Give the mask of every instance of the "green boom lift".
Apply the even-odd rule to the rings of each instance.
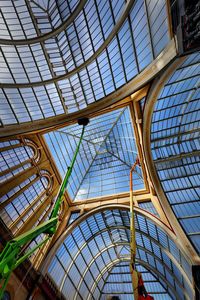
[[[82,140],[84,133],[85,127],[89,122],[89,118],[82,118],[78,120],[78,124],[83,126],[82,131],[79,142],[75,151],[71,164],[68,168],[59,190],[54,207],[50,216],[49,220],[45,222],[23,234],[9,241],[0,255],[0,300],[2,299],[5,289],[11,275],[12,271],[20,265],[24,261],[33,253],[50,239],[56,231],[58,223],[58,216],[62,201],[64,192],[66,187],[74,165]],[[21,250],[25,245],[33,240],[37,237],[42,233],[48,236],[40,243],[26,253],[21,255]]]

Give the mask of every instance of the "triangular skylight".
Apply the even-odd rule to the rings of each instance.
[[[130,116],[129,107],[119,109],[91,119],[85,130],[84,137],[67,188],[72,200],[85,200],[89,198],[93,198],[130,191],[129,190],[129,175],[130,169],[137,157],[137,149],[132,125]],[[44,135],[51,153],[62,176],[63,177],[70,163],[81,133],[82,128],[78,125],[72,125]],[[141,170],[137,166],[137,172],[133,173],[134,189],[143,189],[144,185]]]

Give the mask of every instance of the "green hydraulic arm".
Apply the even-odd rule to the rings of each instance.
[[[16,268],[32,254],[49,240],[56,231],[58,223],[58,216],[62,201],[64,193],[66,187],[74,165],[82,140],[84,133],[85,127],[89,123],[89,119],[83,118],[78,120],[78,125],[83,125],[81,134],[80,139],[75,151],[71,164],[68,168],[59,190],[54,207],[50,216],[49,220],[32,229],[9,241],[0,255],[0,300],[2,299],[5,289],[11,275],[12,271]],[[37,237],[42,233],[47,235],[44,240],[24,254],[20,252],[22,252],[22,248]]]

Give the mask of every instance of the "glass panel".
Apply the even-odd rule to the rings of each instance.
[[[69,1],[32,1],[28,4],[24,1],[15,2],[10,1],[2,1],[0,16],[1,29],[1,39],[20,40],[24,41],[23,45],[1,45],[0,62],[1,67],[0,80],[2,84],[1,95],[3,101],[0,105],[1,121],[3,125],[31,122],[52,117],[58,115],[72,113],[85,108],[92,103],[98,101],[124,85],[150,64],[157,55],[162,51],[169,41],[166,7],[165,1],[147,1],[147,5],[141,0],[135,1],[128,16],[115,35],[110,39],[112,32],[126,10],[126,1],[107,1],[91,0],[87,1],[80,12],[65,29],[65,25],[71,15],[81,4],[79,0]],[[26,44],[26,39],[36,38],[42,36],[44,40],[40,43],[36,40]],[[52,32],[62,26],[63,30],[57,32],[49,38],[48,33]],[[110,42],[103,50],[102,45],[108,38]],[[12,88],[8,87],[4,88],[4,84],[11,84]],[[19,89],[17,84],[23,85]],[[99,54],[95,56],[97,50]]]
[[[117,210],[106,210],[96,214],[81,222],[64,241],[65,248],[62,244],[57,250],[56,257],[63,263],[63,267],[66,271],[66,276],[70,282],[78,280],[76,284],[78,291],[82,297],[90,294],[102,292],[102,296],[118,292],[122,294],[126,293],[131,295],[132,289],[129,266],[130,254],[129,211],[121,211]],[[142,272],[147,289],[152,296],[157,295],[166,296],[166,299],[174,299],[174,290],[182,299],[184,288],[181,267],[188,274],[188,278],[192,281],[191,266],[176,245],[161,228],[157,227],[154,223],[140,214],[136,214],[135,218],[137,250],[136,261],[142,262],[136,265],[138,271]],[[51,272],[54,259],[49,268],[49,275],[58,287],[59,283],[55,275]],[[187,293],[191,295],[192,292],[188,286]],[[63,258],[63,253],[68,253],[68,257]],[[169,281],[172,286],[167,286]],[[101,231],[99,225],[99,220],[101,225]],[[126,259],[127,262],[120,261]],[[179,263],[180,268],[176,268]]]
[[[162,90],[156,103],[153,114],[151,128],[151,144],[152,154],[156,169],[162,186],[166,194],[168,200],[173,210],[184,230],[200,254],[200,248],[195,239],[200,236],[199,219],[200,215],[199,194],[199,184],[200,180],[199,173],[200,166],[199,153],[199,132],[200,116],[199,112],[200,106],[200,100],[199,80],[200,70],[199,66],[200,58],[198,54],[191,54],[185,61],[172,75]]]
[[[130,169],[137,157],[137,150],[129,109],[130,108],[126,107],[100,116],[90,120],[85,130],[84,138],[68,184],[68,191],[73,200],[81,200],[118,193],[129,192],[129,177]],[[73,154],[78,143],[82,128],[77,125],[72,125],[44,135],[50,150],[63,177],[67,168],[70,164]],[[142,173],[141,168],[137,167],[136,171],[133,175],[134,189],[136,190],[144,188]]]

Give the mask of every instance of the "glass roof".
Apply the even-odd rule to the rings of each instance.
[[[108,274],[102,287],[101,295],[100,300],[107,300],[109,296],[118,296],[122,300],[133,300],[133,290],[129,262],[120,262],[115,265],[110,269]],[[156,277],[156,276],[143,266],[137,264],[136,267],[137,269],[142,275],[145,287],[148,291],[150,295],[154,296],[154,300],[170,300],[172,299],[169,295],[165,286],[162,285]]]
[[[157,217],[159,217],[159,215],[154,205],[151,201],[145,201],[147,202],[142,202],[138,203],[139,207],[146,210]]]
[[[69,194],[73,200],[84,200],[91,198],[125,192],[129,192],[129,177],[130,169],[137,157],[137,149],[130,114],[129,107],[125,107],[102,115],[91,119],[85,130],[84,138],[67,187]],[[82,127],[78,125],[72,125],[46,134],[44,136],[50,151],[63,178],[67,169],[70,164],[81,133]],[[144,189],[144,185],[141,168],[138,166],[133,174],[134,190]]]
[[[147,0],[144,2],[140,0],[118,1],[101,1],[97,0],[79,1],[25,1],[1,1],[0,21],[1,27],[0,46],[1,44],[0,59],[1,68],[0,73],[0,96],[2,100],[0,104],[0,114],[2,125],[16,124],[44,119],[58,115],[71,113],[80,110],[112,93],[132,79],[152,62],[166,46],[169,40],[166,4],[164,0],[154,1]]]
[[[14,125],[46,119],[79,111],[102,99],[116,91],[120,94],[120,88],[124,86],[149,66],[167,45],[170,40],[167,7],[166,0],[108,0],[44,0],[24,1],[0,0],[0,126]],[[187,59],[173,74],[160,94],[154,109],[151,130],[151,146],[153,159],[162,187],[175,214],[192,243],[200,254],[199,155],[199,94],[200,53],[190,55]],[[120,295],[121,300],[132,299],[133,293],[129,270],[130,252],[129,211],[107,208],[84,219],[76,210],[70,217],[68,224],[72,228],[69,234],[64,236],[49,266],[48,275],[58,288],[65,299],[105,299],[110,295]],[[129,192],[129,172],[138,155],[137,147],[128,106],[91,119],[86,129],[83,141],[67,189],[72,200],[84,200],[121,193]],[[137,269],[142,272],[146,287],[156,300],[180,299],[193,299],[192,275],[190,261],[164,230],[142,214],[137,212],[135,221],[137,249]],[[47,219],[52,209],[49,194],[50,185],[43,169],[24,179],[22,175],[35,163],[35,150],[29,145],[22,144],[17,139],[9,142],[2,142],[0,162],[2,182],[17,178],[6,194],[0,196],[1,218],[14,235],[18,234],[44,203],[46,205],[34,226]],[[71,125],[46,134],[44,138],[54,159],[62,179],[72,159],[82,129],[77,125]],[[138,165],[133,175],[134,190],[141,190],[145,188],[141,169]],[[152,202],[138,203],[143,208],[156,215],[158,214]],[[28,245],[29,249],[43,239],[42,235]],[[144,108],[145,97],[140,102],[140,107]],[[31,260],[38,257],[35,252]]]
[[[187,235],[200,254],[200,191],[199,187],[200,179],[200,146],[199,139],[200,117],[199,108],[200,110],[200,53],[196,53],[189,56],[185,61],[172,75],[161,92],[155,106],[152,118],[151,133],[151,143],[152,155],[160,182],[174,213],[182,226]]]
[[[116,266],[125,261],[129,264],[130,256],[130,251],[129,212],[124,210],[113,209],[99,212],[89,216],[84,220],[79,222],[69,235],[63,237],[54,257],[51,262],[48,270],[48,274],[66,299],[103,299],[104,293],[110,291],[109,288],[116,291],[116,286],[117,280],[113,282],[112,275],[116,270]],[[146,276],[151,278],[147,285],[148,291],[153,294],[159,292],[155,295],[155,299],[185,299],[185,296],[192,300],[192,281],[191,266],[180,250],[164,230],[142,215],[136,212],[135,224],[136,228],[136,233],[137,253],[136,258],[138,270],[148,271]],[[167,294],[167,298],[163,298],[163,293]],[[118,284],[118,291],[123,287]],[[151,283],[153,277],[155,278],[153,283]],[[127,284],[126,289],[131,287]],[[121,276],[124,276],[122,271]],[[57,274],[61,275],[58,278]],[[128,279],[130,282],[130,275]]]

